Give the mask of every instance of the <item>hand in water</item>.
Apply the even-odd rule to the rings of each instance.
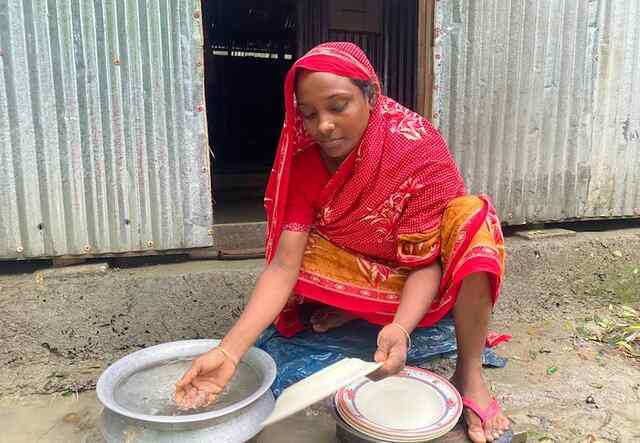
[[[176,384],[175,400],[178,407],[183,410],[195,409],[207,406],[215,402],[220,393],[228,383],[235,372],[236,368],[235,364],[219,350],[215,348],[194,360],[191,367]]]
[[[406,336],[400,329],[390,326],[386,326],[380,332],[378,336],[378,348],[374,355],[375,362],[383,362],[383,366],[373,373],[369,375],[369,378],[375,381],[397,374],[404,368],[407,356],[407,340]]]

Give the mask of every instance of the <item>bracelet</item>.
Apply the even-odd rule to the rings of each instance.
[[[399,329],[404,333],[407,338],[408,343],[408,347],[407,349],[408,351],[412,348],[412,343],[410,335],[406,329],[401,325],[398,323],[389,323],[389,324],[385,326],[393,326]]]
[[[237,359],[230,354],[226,349],[221,346],[217,346],[215,349],[219,351],[229,360],[233,363],[236,368],[238,365],[238,359]]]

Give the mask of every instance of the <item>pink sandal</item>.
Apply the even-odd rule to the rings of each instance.
[[[478,416],[481,420],[482,425],[484,426],[485,422],[494,417],[497,413],[501,411],[501,408],[496,399],[494,397],[486,409],[482,409],[476,402],[470,399],[463,397],[462,400],[464,406],[468,408]],[[513,431],[510,429],[506,429],[497,440],[493,440],[493,443],[510,443],[513,438]]]

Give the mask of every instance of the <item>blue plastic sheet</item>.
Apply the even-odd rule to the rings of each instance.
[[[380,327],[358,319],[339,328],[333,329],[325,333],[315,333],[309,329],[291,338],[286,338],[279,334],[274,327],[268,328],[259,338],[256,345],[271,355],[277,364],[277,374],[272,390],[276,398],[289,386],[346,357],[353,357],[371,361],[376,350],[376,342]],[[427,328],[418,328],[412,334],[412,348],[408,355],[407,364],[415,366],[435,358],[456,358],[456,344],[454,324],[451,317],[445,317],[437,325]],[[483,365],[500,368],[506,366],[506,359],[498,356],[492,349],[486,348],[482,354]]]

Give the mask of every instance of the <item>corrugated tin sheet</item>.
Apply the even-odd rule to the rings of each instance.
[[[161,250],[210,245],[209,229],[212,224],[210,179],[203,92],[202,39],[198,0],[56,1],[0,0],[0,258],[24,258],[78,254],[99,254],[146,250]]]
[[[439,0],[436,5],[434,120],[448,141],[471,192],[491,194],[503,220],[510,224],[604,217],[640,216],[640,2],[621,0],[521,0],[471,2],[460,0]]]

